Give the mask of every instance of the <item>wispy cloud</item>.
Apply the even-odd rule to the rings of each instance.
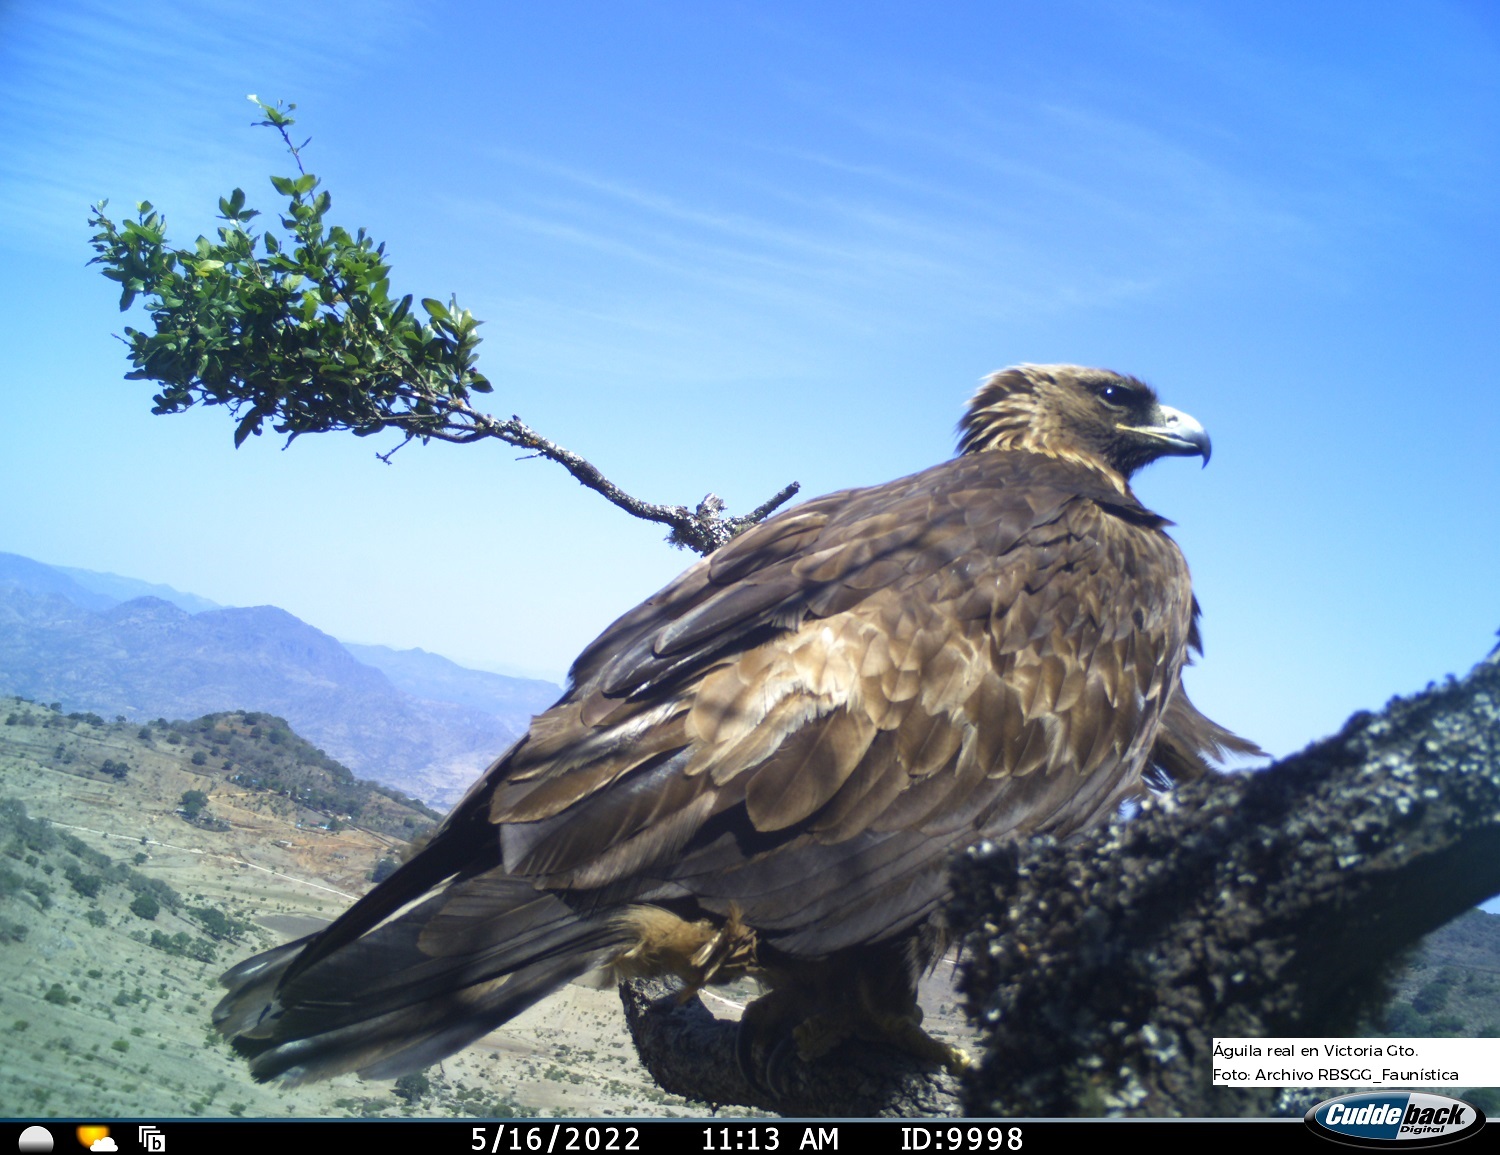
[[[349,22],[345,13],[273,0],[248,20],[242,7],[218,0],[183,8],[160,1],[125,8],[98,1],[74,5],[12,6],[0,12],[0,133],[7,143],[0,155],[0,217],[9,227],[8,243],[42,247],[76,246],[88,205],[106,195],[125,205],[142,195],[171,204],[189,189],[197,200],[206,186],[224,193],[226,174],[265,172],[266,145],[242,130],[256,117],[244,94],[256,91],[272,100],[283,92],[314,100],[391,48],[396,29],[414,19],[400,6],[382,2],[361,6],[361,19]]]
[[[912,197],[921,181],[807,152],[788,152],[778,160],[803,170],[787,180],[761,171],[715,172],[701,201],[666,193],[615,174],[600,174],[511,150],[493,150],[497,163],[526,173],[499,198],[451,203],[456,211],[538,237],[589,250],[693,284],[709,286],[792,310],[813,310],[844,326],[887,325],[890,319],[870,314],[871,299],[920,284],[940,308],[968,313],[1043,311],[1142,292],[1151,282],[1134,270],[1114,274],[1070,269],[1028,238],[1028,223],[1009,218],[960,186],[933,186],[926,197]],[[756,214],[724,207],[727,200],[756,206]]]

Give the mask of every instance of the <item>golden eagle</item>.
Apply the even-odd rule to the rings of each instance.
[[[262,1079],[309,1080],[351,1070],[382,1079],[422,1068],[469,1044],[577,975],[611,965],[621,975],[676,974],[692,987],[750,972],[771,988],[748,1009],[740,1031],[751,1066],[791,1039],[810,1058],[851,1037],[881,1038],[939,1059],[949,1054],[920,1031],[915,981],[944,949],[945,865],[967,845],[1043,833],[1062,838],[1102,820],[1149,784],[1199,774],[1226,750],[1256,751],[1194,710],[1180,684],[1181,669],[1199,643],[1188,569],[1163,520],[1136,501],[1128,477],[1162,455],[1210,455],[1205,430],[1132,376],[1073,366],[1019,365],[988,378],[961,419],[958,457],[904,479],[813,499],[743,533],[610,626],[573,664],[568,691],[480,778],[426,846],[328,928],[233,967],[214,1018]]]

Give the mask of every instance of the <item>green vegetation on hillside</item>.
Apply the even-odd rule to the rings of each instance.
[[[1500,1038],[1500,917],[1473,910],[1428,936],[1396,978],[1392,998],[1375,1024],[1376,1033],[1397,1037],[1429,1038],[1437,1037]]]
[[[329,830],[339,816],[307,807],[322,787],[336,798],[364,787],[343,774],[321,776],[316,752],[267,715],[230,715],[206,725],[72,718],[49,706],[0,699],[0,739],[0,1089],[0,1101],[15,1115],[337,1116],[506,1115],[534,1113],[495,1093],[495,1054],[464,1056],[400,1089],[347,1077],[297,1090],[257,1084],[209,1022],[221,971],[243,958],[324,924],[346,904],[377,861],[402,852],[395,840],[359,829]],[[251,755],[267,755],[285,794],[232,782],[223,765],[239,751],[252,772]],[[431,815],[374,790],[360,812],[400,831],[406,818],[430,828]],[[612,1110],[631,1111],[660,1097],[632,1079],[609,1091]],[[183,820],[183,795],[224,818],[225,832]],[[506,1057],[506,1078],[536,1081],[533,1060]],[[549,1083],[541,1092],[543,1111],[564,1111]],[[132,768],[123,782],[101,769],[106,759]]]
[[[89,902],[88,915],[100,911],[100,918],[87,920],[95,926],[108,922],[96,902],[111,892],[123,889],[132,895],[127,908],[139,918],[154,920],[163,909],[174,913],[183,907],[182,895],[166,881],[152,877],[91,847],[70,833],[56,831],[46,819],[30,817],[24,802],[16,797],[0,798],[0,854],[10,863],[0,863],[0,904],[16,898],[37,912],[45,912],[54,905],[52,879],[61,874],[75,894]],[[146,941],[166,953],[213,962],[216,948],[208,938],[195,938],[182,930],[170,935],[154,929]],[[22,942],[30,933],[30,924],[6,917],[0,925],[0,942]],[[217,926],[237,924],[219,912]]]
[[[0,746],[14,745],[43,764],[123,788],[148,754],[170,757],[201,778],[220,780],[256,792],[282,797],[309,812],[301,822],[336,829],[348,822],[391,837],[410,840],[442,818],[435,810],[395,789],[358,778],[347,768],[296,734],[283,718],[263,713],[238,711],[213,714],[190,721],[169,721],[161,717],[144,726],[119,718],[112,723],[91,712],[62,713],[57,704],[41,705],[18,697],[0,701],[6,730],[0,730]],[[205,830],[228,829],[210,808],[208,791],[197,789],[184,792],[182,817]]]
[[[310,809],[384,833],[407,838],[429,825],[422,818],[437,822],[441,816],[429,807],[395,789],[355,777],[350,770],[294,733],[284,719],[264,713],[235,712],[209,715],[189,723],[173,723],[174,731],[208,744],[209,759],[220,759],[229,781],[249,788],[283,795]]]

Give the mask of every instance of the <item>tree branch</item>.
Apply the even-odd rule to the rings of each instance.
[[[668,526],[671,531],[667,540],[705,556],[747,528],[758,523],[800,491],[800,483],[792,482],[748,514],[734,519],[723,516],[724,502],[710,493],[696,509],[646,502],[624,491],[585,458],[539,434],[515,415],[505,422],[473,409],[465,400],[443,399],[442,405],[451,414],[465,441],[489,437],[533,452],[562,466],[579,482],[634,517]],[[457,440],[440,430],[426,434],[444,440]]]
[[[986,1057],[967,1086],[966,1109],[975,1114],[1037,1116],[1257,1116],[1278,1113],[1306,1092],[1213,1087],[1212,1038],[1368,1034],[1366,1017],[1387,1001],[1390,971],[1417,939],[1500,890],[1500,652],[1499,648],[1465,678],[1351,718],[1339,734],[1258,773],[1206,780],[1145,804],[1140,815],[1063,846],[1047,843],[980,850],[955,871],[954,919],[967,926],[969,1013],[987,1029]]]
[[[730,1106],[750,1107],[782,1115],[806,1117],[941,1117],[959,1113],[959,1081],[941,1068],[925,1066],[909,1054],[866,1043],[844,1046],[813,1064],[789,1061],[784,1095],[779,1096],[748,1083],[734,1060],[737,1024],[715,1019],[696,996],[682,1003],[672,980],[630,980],[619,987],[627,1022],[643,1065],[662,1089],[719,1107]]]

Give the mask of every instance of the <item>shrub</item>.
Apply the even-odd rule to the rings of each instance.
[[[104,881],[103,877],[97,874],[86,873],[73,864],[69,864],[63,869],[73,890],[82,896],[91,899],[97,897]]]
[[[1424,985],[1412,999],[1412,1008],[1422,1015],[1431,1015],[1442,1008],[1446,1003],[1452,982],[1439,979]]]
[[[126,868],[123,880],[131,891],[138,894],[144,892],[149,893],[166,909],[176,911],[181,904],[182,896],[170,884],[161,879],[153,878],[131,868]]]
[[[249,928],[249,924],[241,920],[230,917],[218,908],[207,906],[187,908],[187,913],[197,920],[211,936],[217,939],[234,939],[239,937]]]
[[[414,1105],[431,1091],[431,1080],[423,1073],[417,1072],[402,1076],[396,1080],[393,1089],[396,1096]]]
[[[379,884],[392,875],[399,867],[399,862],[394,858],[387,856],[376,861],[371,874],[371,881]]]
[[[39,908],[44,911],[51,909],[54,903],[52,886],[42,879],[33,879],[26,882],[24,889],[33,895]]]
[[[134,915],[145,920],[154,920],[160,912],[160,903],[149,891],[143,890],[136,895],[129,908]]]
[[[183,792],[180,801],[180,808],[191,818],[197,818],[206,807],[208,802],[208,796],[203,791],[194,789]]]
[[[193,939],[185,932],[180,931],[170,936],[159,930],[152,930],[149,941],[151,946],[172,955],[190,958],[210,964],[216,960],[216,952],[213,944],[206,939]]]

